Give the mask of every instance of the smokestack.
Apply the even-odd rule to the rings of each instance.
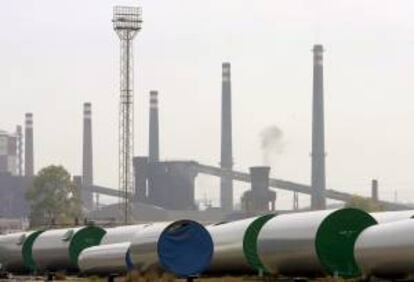
[[[379,201],[378,186],[378,180],[374,179],[373,178],[371,185],[371,197],[373,201],[377,202]]]
[[[221,125],[221,160],[220,165],[223,170],[231,171],[233,168],[232,139],[232,121],[231,98],[231,68],[230,63],[222,63],[222,98]],[[220,184],[220,192],[221,208],[229,211],[233,210],[233,182],[231,178],[224,175],[221,177]]]
[[[31,113],[26,113],[25,116],[25,175],[31,177],[34,175],[34,158],[33,137],[33,114]]]
[[[324,114],[323,81],[323,45],[314,45],[313,52],[313,108],[312,131],[312,169],[311,184],[312,188],[311,205],[312,210],[321,210],[326,208],[325,188],[326,184],[325,167],[325,150],[324,127]]]
[[[82,177],[82,183],[84,187],[89,187],[93,185],[93,157],[92,134],[92,107],[91,103],[84,103],[83,106],[83,154]],[[82,198],[83,204],[87,209],[91,210],[93,207],[93,197],[92,193],[88,192],[82,190]]]
[[[16,129],[17,148],[17,174],[20,176],[24,175],[23,174],[23,139],[22,126],[17,124]]]
[[[255,167],[250,167],[251,185],[252,190],[256,193],[260,193],[269,191],[269,179],[270,167],[266,166],[259,166]]]
[[[246,209],[250,211],[259,212],[275,211],[276,192],[269,190],[269,181],[270,167],[266,166],[258,166],[256,167],[250,167],[251,191],[247,191],[244,196],[245,200]]]
[[[158,91],[150,91],[150,101],[149,132],[149,156],[148,161],[151,162],[158,162],[159,160],[159,129],[158,106]]]

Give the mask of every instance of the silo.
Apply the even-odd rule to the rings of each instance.
[[[188,220],[181,220],[173,222],[162,222],[150,224],[146,224],[137,234],[135,238],[131,243],[131,257],[136,269],[142,272],[160,268],[165,271],[173,273],[180,277],[186,277],[199,274],[205,271],[210,264],[213,253],[213,243],[209,232],[200,224],[194,221]]]
[[[210,233],[212,237],[214,245],[214,252],[212,261],[207,271],[211,273],[231,274],[236,273],[255,273],[266,272],[266,271],[258,256],[257,249],[257,241],[260,230],[266,222],[275,216],[272,214],[260,216],[229,222],[220,223],[208,226],[207,229]]]
[[[388,278],[399,278],[414,273],[414,221],[410,219],[389,223],[375,225],[364,230],[358,238],[355,245],[355,258],[364,275],[369,276],[374,276]]]
[[[259,257],[263,264],[271,273],[289,276],[304,276],[311,277],[329,275],[343,277],[356,277],[360,275],[360,270],[355,260],[353,250],[354,244],[359,234],[366,228],[377,223],[375,219],[365,212],[358,209],[347,208],[338,210],[329,210],[280,215],[268,221],[259,233],[258,248]]]
[[[41,272],[50,271],[76,271],[78,268],[78,258],[81,252],[86,248],[97,245],[101,242],[101,240],[105,233],[105,230],[99,227],[93,226],[84,226],[86,227],[81,227],[51,230],[43,232],[35,241],[33,245],[33,256],[37,270]]]

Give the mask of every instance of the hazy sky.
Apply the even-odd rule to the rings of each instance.
[[[65,165],[74,175],[81,172],[82,102],[93,102],[95,183],[117,187],[117,162],[119,59],[119,41],[111,26],[112,6],[116,4],[137,4],[143,7],[143,28],[135,40],[136,130],[136,155],[147,154],[149,89],[160,90],[161,156],[166,159],[195,159],[203,163],[215,165],[219,162],[221,63],[226,60],[232,63],[234,160],[236,169],[246,171],[250,165],[262,165],[263,159],[260,149],[260,132],[266,127],[276,125],[283,130],[283,151],[271,159],[273,175],[288,180],[309,183],[310,175],[312,60],[311,48],[315,42],[325,45],[325,89],[327,164],[327,187],[367,195],[370,191],[370,178],[380,179],[380,198],[393,200],[396,189],[400,200],[414,201],[414,86],[414,2],[395,0],[288,0],[284,1],[272,0],[152,0],[130,1],[88,0],[12,0],[0,10],[0,91],[1,95],[0,128],[10,131],[23,120],[24,112],[34,112],[35,140],[35,164],[37,170],[51,163]],[[217,202],[218,180],[208,177],[199,177],[197,194],[200,199],[206,195]],[[280,193],[280,207],[291,207],[291,193]],[[248,185],[236,185],[235,195],[239,196]]]

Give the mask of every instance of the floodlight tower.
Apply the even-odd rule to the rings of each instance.
[[[115,31],[119,37],[120,41],[120,88],[119,123],[119,190],[122,195],[120,195],[124,210],[124,217],[125,223],[128,223],[129,213],[129,205],[131,194],[133,190],[133,169],[132,165],[134,138],[134,128],[133,123],[134,119],[133,94],[133,39],[140,30],[142,21],[141,16],[141,7],[115,6],[113,10],[113,26]]]

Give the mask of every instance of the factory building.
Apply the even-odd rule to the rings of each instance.
[[[275,211],[276,192],[269,190],[269,179],[270,167],[250,167],[251,186],[251,190],[245,192],[243,195],[241,200],[242,204],[242,209],[250,213],[257,213]]]
[[[158,101],[158,91],[150,90],[149,113],[149,144],[148,157],[135,157],[133,161],[135,180],[135,193],[134,198],[136,202],[146,203],[170,210],[193,210],[197,209],[194,198],[195,180],[197,173],[194,168],[194,162],[188,161],[160,161],[159,142],[159,124]]]
[[[193,210],[197,209],[194,198],[195,183],[195,179],[197,175],[197,171],[195,171],[193,162],[189,161],[164,161],[162,162],[149,162],[147,169],[147,181],[149,189],[145,202],[171,210]]]
[[[16,133],[8,133],[5,131],[0,131],[0,217],[5,218],[17,218],[26,217],[29,213],[29,206],[25,197],[26,192],[32,184],[34,171],[33,138],[33,113],[26,113],[25,118],[25,150],[23,151],[23,136],[21,126],[17,126]],[[23,152],[26,160],[23,162]],[[23,167],[26,168],[23,175]]]
[[[17,146],[17,134],[11,134],[3,130],[0,130],[0,173],[8,173],[14,176],[18,174],[18,167]]]
[[[134,175],[135,179],[135,183],[134,202],[145,202],[147,198],[148,192],[147,184],[148,166],[148,157],[134,157],[133,161]]]
[[[29,206],[26,200],[25,195],[28,189],[32,184],[32,177],[20,176],[12,175],[7,172],[5,173],[0,173],[0,217],[5,218],[16,218],[27,217],[29,213]]]

